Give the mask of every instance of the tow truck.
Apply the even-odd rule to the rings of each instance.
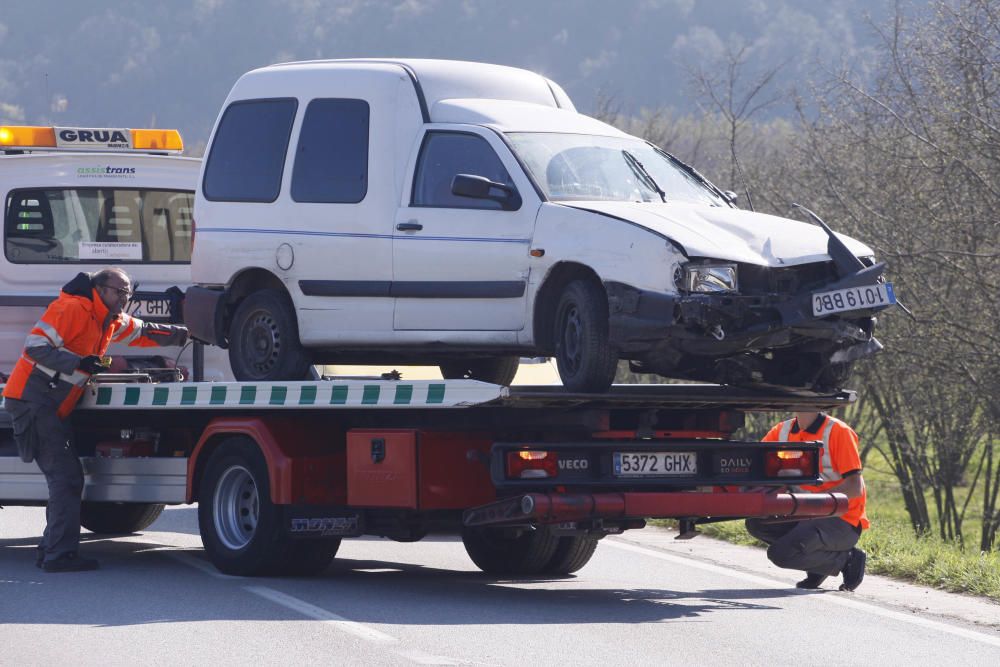
[[[699,384],[615,385],[602,394],[573,393],[557,386],[502,386],[474,380],[404,380],[396,375],[265,382],[162,382],[153,373],[99,374],[71,418],[76,447],[86,473],[82,526],[96,533],[131,533],[148,527],[166,506],[197,503],[200,534],[208,557],[219,570],[230,575],[312,575],[328,567],[343,539],[370,534],[408,543],[436,533],[459,534],[472,561],[486,573],[527,577],[571,574],[587,564],[602,537],[644,527],[650,518],[678,518],[681,537],[692,537],[699,523],[746,517],[792,518],[838,516],[848,509],[844,494],[797,492],[795,486],[817,482],[820,443],[752,442],[733,438],[748,413],[836,409],[856,400],[852,392],[807,395]],[[36,465],[19,460],[8,423],[0,423],[0,505],[44,505],[48,489]]]

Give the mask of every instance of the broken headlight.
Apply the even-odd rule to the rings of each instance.
[[[727,293],[736,292],[738,288],[736,265],[732,264],[700,264],[684,266],[683,283],[684,289],[690,292],[711,293]]]

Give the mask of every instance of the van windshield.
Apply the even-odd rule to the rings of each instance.
[[[635,138],[561,133],[519,132],[506,134],[513,148],[548,198],[553,201],[586,200],[641,202],[662,202],[657,187],[663,191],[666,201],[685,201],[720,206],[728,205],[720,195],[677,162],[647,143]]]
[[[11,263],[28,264],[69,263],[106,263],[125,264],[148,263],[190,263],[192,238],[194,193],[190,191],[139,189],[73,188],[69,189],[23,189],[13,191],[7,196],[4,219],[4,240],[6,257]]]

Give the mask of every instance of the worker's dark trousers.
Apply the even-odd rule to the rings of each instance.
[[[835,576],[841,573],[851,550],[859,540],[860,534],[857,528],[837,517],[776,523],[764,523],[758,519],[748,519],[745,524],[750,534],[769,545],[767,555],[770,561],[779,567],[804,571],[827,576]]]
[[[33,417],[31,426],[36,436],[34,457],[37,464],[46,478],[49,494],[46,510],[47,524],[38,550],[45,560],[53,560],[66,553],[77,551],[79,545],[81,498],[84,481],[83,470],[71,441],[71,434],[67,423],[58,417],[55,405],[20,402],[7,407],[13,414],[17,408],[29,408]]]

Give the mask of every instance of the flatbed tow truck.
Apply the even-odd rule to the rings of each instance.
[[[460,534],[471,558],[485,573],[551,577],[576,571],[589,561],[601,537],[643,527],[650,518],[678,518],[682,537],[693,536],[699,523],[745,517],[791,518],[837,516],[847,510],[847,497],[836,493],[813,494],[787,490],[818,481],[819,443],[750,442],[732,439],[748,412],[834,409],[854,402],[855,394],[803,395],[711,385],[616,385],[603,394],[568,393],[560,387],[506,387],[472,380],[410,381],[391,378],[342,378],[287,382],[160,382],[150,374],[99,375],[72,416],[75,445],[86,472],[82,526],[102,534],[130,533],[149,527],[166,505],[198,503],[199,530],[208,556],[220,571],[233,575],[316,574],[329,566],[343,538],[374,535],[409,543],[432,533]],[[19,460],[7,420],[0,424],[0,505],[43,505],[47,498],[46,482],[35,464]]]

